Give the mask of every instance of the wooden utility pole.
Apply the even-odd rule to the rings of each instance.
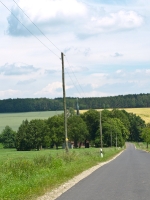
[[[111,130],[111,148],[112,146],[112,128]]]
[[[102,135],[102,129],[101,116],[101,110],[100,113],[100,136],[101,146],[101,150],[103,148]]]
[[[63,100],[64,114],[64,123],[65,137],[65,148],[67,153],[68,151],[69,147],[68,149],[68,144],[67,129],[67,117],[66,102],[65,87],[65,82],[64,67],[64,55],[65,54],[61,53],[62,67],[62,79],[63,93]]]
[[[116,150],[117,148],[117,131],[116,133]]]

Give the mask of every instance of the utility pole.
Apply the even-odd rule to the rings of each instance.
[[[67,117],[66,102],[65,87],[65,83],[64,68],[64,55],[61,51],[62,68],[62,79],[63,93],[63,100],[64,114],[64,123],[65,137],[65,148],[67,153],[68,151],[69,147],[68,149],[68,144],[67,129]]]
[[[111,148],[112,146],[112,121],[110,119],[111,129]]]
[[[102,129],[101,116],[101,110],[100,113],[100,136],[101,146],[100,151],[100,155],[103,159],[103,152],[102,147],[103,149],[102,136]]]
[[[117,131],[116,133],[116,150],[117,148]]]
[[[100,113],[100,136],[101,146],[101,150],[103,148],[102,135],[102,129],[101,116],[101,110]]]
[[[111,148],[112,146],[112,128],[111,130]]]
[[[79,115],[79,109],[78,98],[77,99],[77,115]]]

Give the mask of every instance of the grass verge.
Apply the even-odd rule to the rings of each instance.
[[[43,151],[42,154],[40,152],[36,152],[36,155],[31,152],[27,152],[28,156],[24,157],[20,157],[14,156],[12,160],[10,156],[6,159],[1,161],[0,166],[0,200],[18,200],[35,199],[46,192],[51,190],[60,185],[64,182],[70,179],[87,169],[99,163],[111,159],[115,155],[123,149],[108,148],[104,149],[104,157],[101,159],[99,149],[91,148],[88,149],[76,149],[70,150],[67,154],[62,150],[55,151],[55,153],[50,150],[48,151]],[[30,153],[34,155],[35,156],[31,156]]]
[[[137,142],[135,143],[134,143],[137,149],[143,150],[149,152],[150,152],[150,146],[149,144],[147,149],[147,144],[144,142],[138,142],[140,143]]]

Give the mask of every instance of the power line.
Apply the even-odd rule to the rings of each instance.
[[[56,54],[46,45],[35,35],[21,22],[5,4],[0,0],[0,1],[3,5],[13,16],[17,21],[19,21],[20,24],[32,35],[44,46],[51,52],[60,59],[62,59]],[[56,49],[61,52],[61,50],[46,36],[40,29],[30,18],[17,3],[15,0],[13,0],[14,2],[24,14],[31,22],[40,32],[53,46],[55,46]],[[69,73],[70,72],[67,72],[73,84],[80,95],[81,96],[80,92],[79,91],[71,77]],[[80,84],[79,83],[79,82],[72,69],[70,70],[72,70],[73,74],[77,81],[79,86],[80,86],[80,89],[82,90],[83,94],[84,92]],[[71,67],[68,61],[67,57],[66,56],[66,60],[68,64],[70,67],[71,68]],[[85,94],[84,95],[85,97]]]
[[[66,70],[66,71],[70,78],[74,86],[79,94],[80,98],[81,96],[81,95],[73,80],[70,75],[67,69]]]
[[[22,26],[32,35],[44,46],[51,52],[60,59],[60,57],[56,54],[47,46],[35,35],[21,22],[13,13],[1,0],[0,1],[3,5],[14,17],[18,22],[19,20],[19,24],[20,22]]]
[[[45,38],[46,36],[46,38],[52,45],[56,47],[57,50],[61,52],[61,50],[48,38],[41,30],[30,18],[24,11],[17,3],[15,0],[13,0],[19,8],[30,21],[40,32]]]
[[[85,97],[85,94],[76,76],[75,75],[74,71],[72,70],[71,65],[70,65],[68,60],[66,56],[65,57],[67,62],[72,71],[73,74],[76,79],[77,82],[80,88],[84,95]]]
[[[50,43],[51,41],[51,45],[52,43],[57,49],[57,50],[61,52],[61,50],[47,37],[41,30],[30,18],[24,11],[17,3],[15,0],[13,0],[21,11],[25,14],[23,15],[27,15],[26,16],[31,22],[40,32],[45,38],[46,36],[46,38]],[[77,78],[74,73],[72,69],[71,69],[79,85],[83,93],[84,93],[83,88],[82,90],[81,86],[78,81]],[[68,60],[66,56],[66,59],[68,63],[69,64]],[[80,1],[82,2],[86,4],[84,1]],[[70,67],[71,68],[71,66],[69,65]],[[89,5],[88,3],[87,5]]]

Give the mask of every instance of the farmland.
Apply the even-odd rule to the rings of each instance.
[[[60,114],[64,111],[45,111],[43,112],[32,112],[18,113],[14,113],[0,114],[0,134],[3,129],[4,129],[6,125],[10,126],[14,131],[17,131],[18,128],[22,122],[24,120],[28,119],[29,121],[33,119],[46,119],[55,115]],[[130,113],[133,113],[141,117],[146,123],[150,123],[150,108],[127,108],[123,109]],[[80,113],[86,112],[88,110],[80,110]]]
[[[150,123],[150,108],[123,108],[119,109],[122,110],[122,109],[130,113],[136,114],[136,115],[141,117],[146,123]],[[88,110],[81,110],[80,113],[83,113],[87,111]],[[98,109],[98,111],[99,111],[104,109]],[[107,110],[111,110],[113,109],[109,109]]]
[[[6,125],[10,126],[14,131],[17,131],[18,128],[22,122],[22,121],[27,119],[29,121],[33,119],[48,119],[48,118],[58,114],[60,114],[63,112],[61,111],[45,111],[43,112],[33,112],[17,113],[9,113],[3,114],[5,113],[0,113],[0,134],[3,129],[4,129]]]

